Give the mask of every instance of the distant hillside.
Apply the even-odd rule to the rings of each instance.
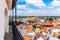
[[[33,17],[37,17],[41,18],[46,17],[56,18],[60,18],[60,16],[17,16],[17,18],[22,18]],[[9,16],[9,18],[12,18],[12,16]],[[13,15],[13,17],[14,17],[14,16]]]

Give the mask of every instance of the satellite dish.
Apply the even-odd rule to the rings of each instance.
[[[47,5],[48,5],[54,1],[55,0],[41,0]]]

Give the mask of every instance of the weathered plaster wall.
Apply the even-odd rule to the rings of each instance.
[[[5,18],[5,8],[7,8],[6,1],[7,0],[0,0],[0,40],[4,40],[4,35],[6,31],[5,28],[7,29],[6,25],[5,27],[5,23],[7,20]]]

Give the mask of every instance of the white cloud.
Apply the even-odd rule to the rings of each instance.
[[[53,10],[55,9],[47,10],[35,10],[29,9],[25,11],[22,11],[18,10],[17,13],[19,16],[60,16],[60,9]],[[11,15],[11,12],[10,13]]]
[[[56,0],[55,0],[50,4],[53,6],[60,6],[60,1]]]
[[[55,10],[60,12],[60,8],[57,9]]]
[[[17,5],[18,10],[20,7],[20,9],[25,8],[26,8],[26,5]]]
[[[44,7],[46,6],[42,0],[26,0],[27,3],[35,5],[35,6]]]
[[[18,11],[18,16],[20,12],[20,16],[60,16],[60,11],[59,11],[60,9],[56,9],[55,11],[53,8],[52,10],[32,10],[32,9],[26,10],[26,11]],[[53,10],[54,10],[54,11]]]
[[[34,10],[26,7],[26,5],[18,5],[18,9],[21,8],[21,9],[26,8],[26,10],[24,11],[18,10],[17,13],[19,16],[60,16],[60,9],[59,8],[57,9],[45,10],[40,10],[42,9],[38,10]]]

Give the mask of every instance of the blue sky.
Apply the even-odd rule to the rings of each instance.
[[[60,16],[60,0],[18,0],[17,5],[17,12],[18,16]]]

